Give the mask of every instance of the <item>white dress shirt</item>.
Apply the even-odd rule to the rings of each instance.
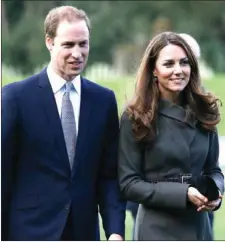
[[[62,101],[63,95],[65,91],[65,86],[66,80],[65,80],[53,71],[53,70],[50,65],[47,68],[47,74],[53,91],[55,98],[59,114],[59,115],[61,119],[61,115]],[[79,119],[80,110],[81,94],[81,82],[80,75],[78,75],[71,81],[73,84],[74,88],[70,93],[70,97],[72,104],[74,112],[75,117],[76,129],[76,135],[78,135]]]

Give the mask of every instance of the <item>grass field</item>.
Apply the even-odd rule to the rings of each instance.
[[[134,88],[134,81],[130,78],[122,78],[119,80],[103,80],[98,83],[111,89],[115,92],[118,104],[119,110],[119,114],[121,111],[126,104],[126,100],[130,98]],[[221,108],[221,117],[222,119],[218,127],[219,135],[225,135],[225,79],[225,75],[217,75],[211,80],[204,81],[204,85],[208,90],[212,92],[219,97],[224,105]],[[215,234],[215,240],[225,240],[225,205],[224,203],[219,211],[215,212],[215,224],[214,228]],[[131,216],[129,212],[127,212],[126,221],[126,240],[131,240],[132,236],[133,222]],[[20,76],[6,75],[6,73],[2,72],[2,86],[10,82],[21,80],[23,78]],[[103,231],[101,227],[101,237],[104,241],[105,237]]]
[[[215,214],[215,221],[214,228],[215,240],[224,240],[225,242],[225,221],[224,223],[225,215],[225,202],[222,207],[217,211],[213,214]],[[133,222],[132,216],[131,216],[130,212],[127,212],[126,215],[126,228],[125,239],[128,240],[132,240]],[[101,228],[101,240],[105,240],[105,236],[102,227]]]
[[[134,78],[132,79],[133,78],[124,77],[124,78],[113,80],[115,79],[102,80],[98,82],[102,85],[111,89],[115,92],[118,104],[119,113],[121,114],[123,108],[126,104],[127,100],[131,97],[133,92],[135,83],[134,82]],[[207,80],[203,81],[203,84],[206,88],[208,90],[215,94],[222,101],[223,105],[220,109],[221,115],[221,121],[218,126],[218,129],[219,135],[225,135],[225,74],[219,74],[214,77],[214,78]],[[19,75],[15,76],[12,74],[10,75],[2,71],[2,84],[3,86],[8,83],[16,81],[21,80],[23,77]]]
[[[103,80],[99,82],[102,85],[107,87],[111,89],[115,92],[118,103],[119,113],[121,114],[122,110],[126,103],[132,95],[134,88],[134,81],[130,78],[126,78],[119,80]],[[203,83],[207,90],[211,92],[217,96],[221,101],[224,105],[220,108],[221,116],[221,121],[218,128],[219,135],[225,135],[225,75],[220,74],[209,80],[205,80]],[[224,203],[220,210],[215,212],[215,218],[214,231],[216,240],[225,240],[225,205]],[[126,240],[132,240],[132,235],[133,223],[132,218],[129,212],[127,212],[126,221]],[[105,238],[103,230],[101,230],[101,237],[104,241]]]
[[[104,80],[97,82],[111,89],[115,92],[118,103],[119,112],[121,113],[121,111],[125,105],[127,101],[132,96],[134,88],[135,82],[133,79],[129,78],[122,78],[124,79],[116,80]],[[218,126],[218,129],[219,135],[225,135],[225,74],[219,74],[214,77],[214,78],[207,80],[203,81],[203,84],[207,90],[211,92],[218,97],[221,101],[223,105],[220,109],[221,115],[221,121]]]

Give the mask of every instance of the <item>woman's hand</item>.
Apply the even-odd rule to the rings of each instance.
[[[219,198],[217,200],[211,201],[205,204],[200,206],[200,208],[199,206],[197,210],[198,212],[203,211],[211,211],[215,209],[217,207],[218,207],[221,202],[222,198],[221,192],[219,190]]]
[[[204,205],[208,202],[208,199],[197,190],[197,189],[193,187],[189,187],[187,193],[188,198],[190,202],[191,202],[199,208],[200,207]]]

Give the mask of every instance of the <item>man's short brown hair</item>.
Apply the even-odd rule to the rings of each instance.
[[[86,23],[89,31],[89,33],[91,28],[90,23],[90,21],[87,15],[83,10],[70,6],[61,6],[59,7],[53,8],[53,9],[49,11],[48,15],[47,15],[45,20],[44,25],[45,34],[49,37],[53,39],[56,35],[57,29],[60,22],[64,20],[70,22],[78,20],[85,20]]]

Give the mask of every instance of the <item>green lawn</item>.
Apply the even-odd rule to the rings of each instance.
[[[122,78],[116,80],[110,79],[112,80],[103,80],[98,83],[102,84],[102,85],[110,88],[115,91],[116,97],[118,102],[119,112],[121,114],[122,110],[126,103],[126,100],[130,98],[134,88],[134,81],[130,78]],[[204,81],[204,86],[218,96],[224,104],[221,109],[221,117],[222,119],[218,127],[219,135],[225,135],[225,79],[225,75],[217,75],[216,77],[210,80]],[[215,233],[215,240],[225,240],[225,205],[224,203],[221,209],[215,213],[215,225],[214,229]],[[133,223],[131,216],[129,212],[127,212],[126,221],[126,240],[130,240],[131,238]],[[19,76],[8,75],[3,72],[2,79],[2,86],[10,82],[17,81],[23,78]],[[105,239],[103,231],[101,227],[101,237],[103,240]]]
[[[223,202],[222,206],[219,210],[215,212],[215,227],[214,225],[215,239],[218,240],[225,240],[225,203]]]
[[[134,81],[130,78],[124,78],[119,80],[103,80],[99,82],[102,85],[107,87],[111,89],[115,92],[118,103],[119,113],[121,113],[127,101],[132,95],[134,88]],[[220,108],[221,114],[221,121],[218,128],[219,135],[225,135],[225,75],[216,75],[215,77],[209,80],[204,80],[203,84],[207,89],[220,98],[220,99],[224,105]],[[225,240],[225,203],[215,214],[215,227],[214,225],[215,239],[218,240]],[[129,212],[127,212],[126,221],[126,240],[131,240],[132,236],[133,223],[132,218]],[[101,237],[104,241],[105,238],[103,230],[101,228]]]
[[[117,80],[119,79],[102,80],[97,83],[99,83],[104,86],[108,87],[114,91],[115,92],[118,103],[119,112],[121,113],[127,101],[132,96],[134,88],[135,82],[134,78],[120,78],[122,79]],[[219,74],[214,77],[214,78],[207,80],[203,81],[203,85],[205,86],[207,90],[211,92],[215,95],[222,101],[223,105],[220,109],[221,115],[221,121],[218,126],[218,129],[219,135],[225,135],[225,74]]]
[[[222,103],[222,106],[220,110],[221,114],[221,122],[219,123],[218,130],[220,135],[225,135],[225,75],[217,75],[216,77],[210,80],[205,81],[204,83],[205,87],[220,99]]]
[[[214,232],[215,236],[215,240],[224,240],[225,242],[225,221],[224,223],[225,217],[225,203],[223,203],[221,208],[213,214],[215,214]],[[132,217],[130,212],[127,212],[126,215],[126,224],[125,239],[128,240],[132,240],[133,221]],[[105,235],[103,230],[101,226],[101,240],[105,240]]]
[[[123,108],[126,104],[127,100],[131,97],[134,89],[135,82],[134,78],[130,78],[127,77],[119,79],[102,80],[97,83],[99,83],[104,86],[108,87],[114,91],[115,92],[118,104],[119,111],[120,115],[123,109]],[[218,74],[213,78],[209,80],[204,81],[203,83],[206,88],[213,93],[218,97],[219,97],[223,104],[223,105],[220,110],[221,112],[221,121],[218,126],[219,135],[225,135],[225,74]],[[23,76],[15,76],[12,74],[8,74],[3,71],[2,74],[2,85],[4,85],[11,82],[21,80]]]

